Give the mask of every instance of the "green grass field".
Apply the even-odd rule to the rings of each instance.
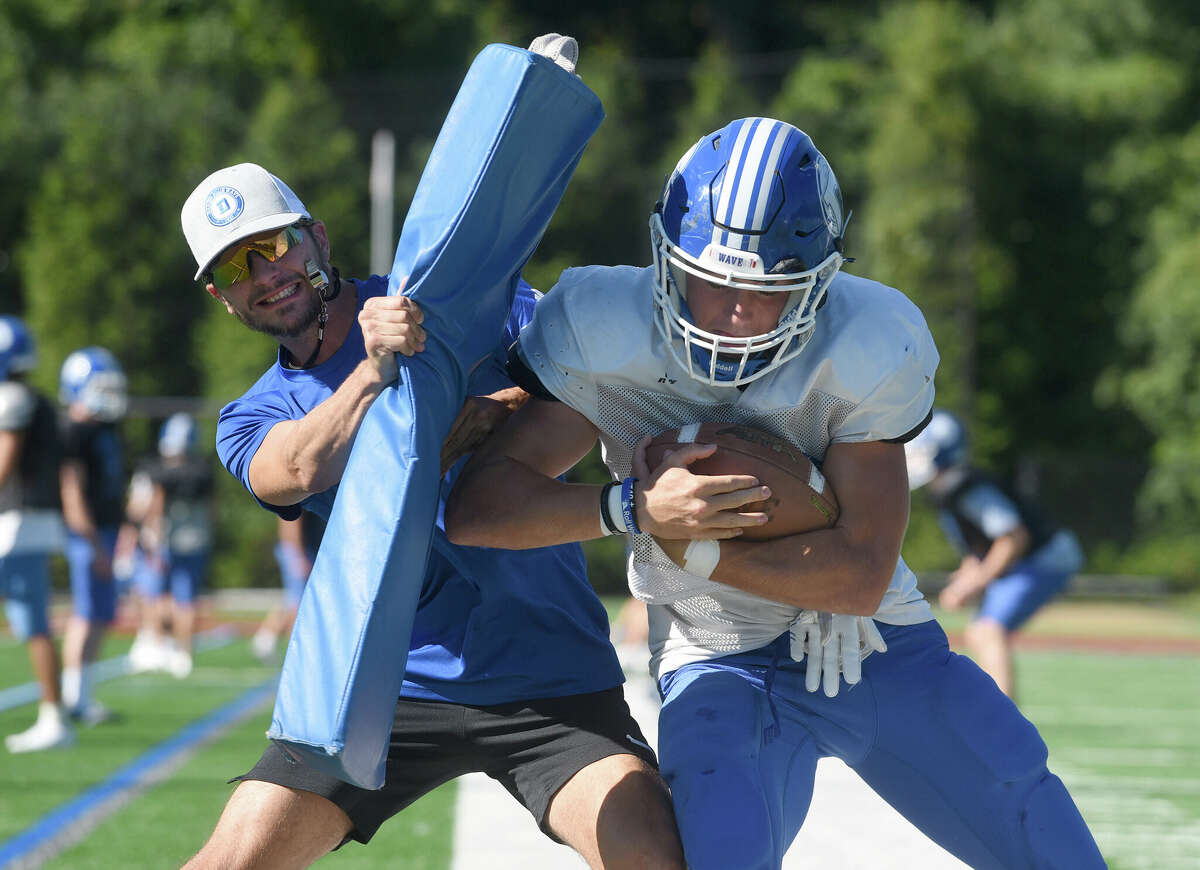
[[[1029,648],[1021,651],[1018,661],[1022,709],[1037,724],[1051,749],[1051,766],[1068,783],[1112,867],[1118,870],[1165,870],[1200,867],[1200,699],[1200,658],[1193,653],[1147,654]],[[273,676],[251,656],[246,641],[241,639],[198,655],[195,673],[184,682],[160,675],[125,676],[100,684],[96,695],[122,718],[81,732],[76,750],[19,756],[0,754],[0,847],[58,806],[98,784],[151,747]],[[140,793],[43,866],[70,868],[158,868],[181,865],[209,834],[231,789],[224,781],[252,766],[262,748],[270,710],[266,706],[191,757],[164,780]],[[455,788],[452,783],[430,795],[386,825],[368,849],[354,843],[324,861],[322,866],[379,867],[437,870],[450,866]],[[1122,637],[1155,636],[1200,637],[1200,619],[1170,609],[1121,604],[1122,626],[1138,625],[1137,635],[1123,634],[1113,627],[1111,606],[1061,604],[1031,625],[1030,637],[1070,637],[1063,624],[1092,639],[1108,630]],[[29,680],[25,650],[6,635],[0,635],[0,690]],[[33,720],[32,705],[0,711],[0,734],[21,730]],[[128,645],[128,638],[110,638],[103,655],[120,655]],[[945,623],[952,632],[962,621],[951,616]]]

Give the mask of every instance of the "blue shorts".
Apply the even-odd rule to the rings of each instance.
[[[275,559],[280,570],[285,602],[290,607],[298,607],[308,576],[302,570],[290,548],[278,543],[274,547]],[[310,562],[315,559],[315,552],[308,554]]]
[[[35,636],[49,636],[49,598],[50,592],[49,569],[49,553],[26,553],[0,557],[0,596],[4,596],[6,618],[15,637],[23,641]]]
[[[92,570],[93,549],[89,539],[69,533],[66,548],[66,557],[68,563],[74,615],[91,622],[109,624],[115,619],[116,585],[112,576],[104,577],[95,576]],[[99,536],[110,560],[114,551],[117,534],[117,527],[107,527],[99,530]]]
[[[152,600],[162,596],[165,591],[165,580],[161,561],[138,547],[135,552],[132,579],[133,586],[141,597],[147,600]]]
[[[1071,578],[1071,573],[1040,571],[1026,560],[1017,564],[1011,572],[991,582],[985,589],[975,620],[985,619],[1001,624],[1011,632],[1023,625],[1040,608],[1063,591]]]
[[[183,605],[192,605],[203,588],[208,565],[208,555],[206,551],[192,554],[170,556],[167,578],[171,595],[175,603]]]
[[[759,650],[686,665],[663,677],[659,737],[660,767],[670,787],[688,864],[692,870],[776,870],[803,823],[810,804],[817,760],[831,755],[844,760],[876,792],[930,838],[977,870],[1043,867],[1104,868],[1104,861],[1074,802],[1059,779],[1047,770],[1047,749],[1036,729],[971,660],[951,652],[941,626],[933,621],[913,626],[878,625],[890,649],[864,660],[862,681],[852,688],[844,683],[835,699],[805,690],[805,664],[790,660],[788,635]]]

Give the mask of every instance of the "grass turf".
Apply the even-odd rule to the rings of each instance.
[[[1017,655],[1021,708],[1037,724],[1050,749],[1050,764],[1069,786],[1113,870],[1169,870],[1193,866],[1200,842],[1200,659],[1191,656],[1028,650]],[[33,823],[50,810],[108,776],[121,765],[271,675],[252,658],[244,641],[198,655],[196,673],[185,682],[154,674],[124,677],[99,685],[96,695],[124,718],[82,732],[77,751],[0,757],[0,842]],[[142,793],[47,866],[77,868],[178,866],[205,841],[232,789],[224,780],[250,767],[260,754],[269,711],[264,709],[186,762],[168,780]],[[332,866],[442,870],[450,865],[455,789],[452,783],[432,793],[386,824],[369,847],[351,844],[323,861]],[[1159,607],[1119,606],[1140,633],[1196,634],[1196,620]],[[28,664],[21,646],[7,638],[0,640],[0,688],[28,680]],[[1113,629],[1111,608],[1082,607],[1074,624]],[[22,729],[32,720],[33,706],[0,712],[0,734]],[[105,648],[105,655],[120,654],[129,639],[114,637]],[[1045,616],[1071,622],[1069,601]],[[1044,620],[1029,629],[1046,633]]]

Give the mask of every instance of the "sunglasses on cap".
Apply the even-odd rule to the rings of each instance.
[[[208,280],[218,289],[226,289],[249,276],[249,254],[252,252],[261,256],[269,262],[273,262],[304,240],[300,227],[311,225],[307,220],[283,228],[273,235],[244,241],[231,250],[225,252],[208,272]]]

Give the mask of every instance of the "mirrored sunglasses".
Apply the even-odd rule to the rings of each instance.
[[[252,251],[270,262],[274,262],[304,240],[299,225],[290,225],[270,236],[245,241],[231,251],[227,251],[217,263],[213,265],[209,273],[210,282],[218,289],[225,289],[249,277],[249,255]]]

